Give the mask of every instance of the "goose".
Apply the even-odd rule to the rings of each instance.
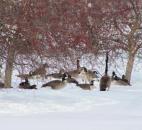
[[[125,78],[125,75],[122,75],[122,78],[118,77],[114,71],[112,73],[112,80],[115,84],[120,85],[125,85],[123,86],[128,85],[130,85],[129,81]]]
[[[49,67],[47,63],[43,64],[34,70],[29,72],[29,74],[31,77],[35,76],[39,76],[43,78],[45,78],[46,74],[46,68]]]
[[[116,75],[115,71],[113,71],[112,74],[112,79],[111,77],[112,81],[114,80],[117,81],[122,79]]]
[[[37,89],[36,85],[31,85],[26,89]]]
[[[81,88],[85,90],[91,90],[97,87],[94,86],[94,80],[93,80],[89,83],[91,84],[85,84],[87,83],[83,84],[79,84],[77,83],[76,85]]]
[[[25,82],[21,82],[19,85],[19,88],[24,89],[37,89],[36,86],[37,85],[30,85],[30,84],[27,78],[26,77]]]
[[[108,53],[106,53],[106,58],[105,63],[106,61],[105,70],[105,74],[101,77],[100,84],[100,91],[104,91],[109,90],[111,83],[111,79],[109,75],[108,77]]]
[[[77,69],[81,68],[80,67],[80,60],[78,58],[76,62],[77,66]]]
[[[47,86],[52,88],[53,89],[60,89],[64,88],[67,82],[65,76],[66,78],[66,74],[64,74],[62,78],[62,80],[54,80],[49,82],[42,85],[42,87],[47,87]]]
[[[112,80],[114,84],[127,86],[127,85],[131,86],[131,85],[127,79],[126,80],[125,75],[122,75],[122,78],[118,77],[117,76],[114,71],[115,76],[112,78]]]
[[[27,88],[31,85],[30,84],[27,78],[25,78],[25,82],[21,82],[19,85],[19,88]]]
[[[93,71],[86,69],[88,68],[82,67],[80,74],[85,81],[85,84],[87,82],[91,82],[93,80],[97,79],[99,82],[98,77],[99,79],[98,72],[97,71]]]

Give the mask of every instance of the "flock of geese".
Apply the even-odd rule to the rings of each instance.
[[[81,88],[85,90],[91,90],[96,87],[94,85],[94,80],[99,78],[98,77],[98,76],[96,71],[86,71],[88,70],[84,67],[81,67],[74,70],[68,72],[64,72],[62,69],[59,73],[55,73],[47,75],[46,74],[46,78],[50,77],[51,79],[51,77],[55,79],[56,80],[52,80],[42,85],[41,87],[50,87],[52,89],[60,89],[65,87],[68,83],[72,83],[76,85],[76,86]],[[28,89],[36,89],[36,85],[30,85],[28,78],[27,77],[23,83],[22,81],[19,85],[19,88]],[[84,82],[86,83],[79,83],[76,79],[78,78],[81,77],[85,78]]]
[[[64,88],[67,84],[72,83],[76,85],[78,87],[85,90],[91,90],[97,87],[94,85],[94,81],[97,80],[100,82],[99,87],[100,87],[100,91],[105,91],[110,89],[111,82],[112,82],[119,85],[131,85],[124,75],[121,76],[123,77],[118,77],[114,71],[112,72],[112,76],[109,76],[108,73],[108,53],[106,53],[105,68],[105,73],[103,76],[97,71],[88,70],[88,69],[84,67],[80,67],[80,63],[78,59],[77,62],[77,68],[74,70],[66,72],[65,71],[61,69],[58,73],[54,73],[46,75],[46,71],[45,67],[48,67],[48,65],[46,64],[32,72],[31,72],[28,74],[18,75],[22,80],[22,77],[25,81],[20,83],[18,87],[22,89],[37,89],[37,87],[34,83],[34,85],[30,85],[29,78],[38,74],[39,75],[42,77],[44,76],[46,79],[51,77],[55,79],[43,84],[41,87],[49,87],[52,89],[60,89]],[[4,83],[0,82],[0,88],[4,88]],[[80,78],[83,80],[83,83],[79,83],[81,82],[77,79]],[[99,79],[100,75],[99,77],[100,74],[101,76],[100,81]]]
[[[51,77],[56,79],[57,80],[52,80],[46,83],[41,86],[42,88],[45,87],[49,87],[56,90],[64,88],[68,83],[73,83],[78,87],[84,90],[91,90],[97,87],[94,85],[94,81],[99,78],[99,73],[97,71],[93,71],[89,70],[88,69],[84,67],[80,67],[79,62],[79,60],[77,60],[77,69],[70,71],[66,72],[63,70],[61,70],[57,73],[49,74],[44,77],[46,78]],[[129,81],[125,78],[125,75],[122,75],[122,78],[118,77],[114,71],[113,70],[111,78],[108,74],[108,54],[107,52],[106,57],[105,73],[100,79],[100,83],[99,88],[100,86],[100,91],[104,91],[109,90],[111,83],[112,82],[116,82],[116,84],[123,85],[130,85]],[[36,86],[37,85],[30,85],[28,78],[25,78],[25,81],[20,83],[19,86],[19,88],[28,89],[37,89]],[[79,83],[79,81],[77,80],[80,76],[84,81],[84,83]]]

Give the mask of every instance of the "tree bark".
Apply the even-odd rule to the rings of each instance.
[[[7,59],[6,63],[5,76],[4,82],[5,88],[10,88],[11,87],[12,75],[13,70],[14,56],[14,52],[15,52],[13,47],[11,46],[9,46],[8,51]]]
[[[129,52],[128,56],[128,60],[126,68],[126,73],[125,74],[126,78],[129,82],[130,84],[132,72],[135,58],[135,54],[134,54],[130,52]]]

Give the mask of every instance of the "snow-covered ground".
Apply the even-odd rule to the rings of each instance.
[[[117,86],[112,84],[110,91],[100,92],[98,87],[99,83],[96,82],[97,89],[90,91],[86,91],[76,87],[75,85],[67,85],[64,89],[58,90],[52,90],[49,88],[40,88],[37,90],[21,90],[16,88],[10,89],[4,89],[0,90],[0,128],[3,130],[141,130],[142,128],[142,69],[140,72],[140,66],[134,69],[132,82],[133,86]],[[16,85],[17,81],[14,84]]]

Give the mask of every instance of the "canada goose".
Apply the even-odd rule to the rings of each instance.
[[[79,84],[77,83],[76,85],[81,88],[85,90],[91,90],[95,88],[94,84],[94,80],[93,80],[89,83],[91,84]]]
[[[112,81],[115,80],[117,81],[120,80],[122,79],[116,75],[115,71],[113,71],[112,74]]]
[[[54,73],[46,75],[46,78],[49,77],[60,79],[62,79],[64,72],[64,70],[62,69],[58,72],[60,73]]]
[[[68,75],[68,78],[66,79],[68,83],[71,83],[78,84],[77,80],[75,80],[75,79],[70,76],[72,75]]]
[[[77,59],[77,69],[81,68],[80,67],[80,61],[81,60]]]
[[[67,82],[65,78],[66,76],[66,74],[64,74],[62,78],[62,82],[61,80],[54,80],[42,85],[42,87],[47,87],[47,86],[52,88],[53,89],[60,89],[65,87],[66,83]]]
[[[98,72],[97,71],[93,71],[86,69],[88,68],[82,67],[82,69],[80,73],[80,74],[85,81],[86,83],[88,81],[89,82],[96,79],[98,80],[99,76],[98,77]]]
[[[122,75],[122,78],[118,77],[114,71],[112,73],[112,80],[115,84],[120,85],[130,85],[129,81],[125,78],[125,75]]]
[[[107,73],[108,71],[108,53],[106,53],[106,58],[105,63],[106,61],[105,70],[105,75],[101,77],[100,84],[100,91],[106,91],[106,89],[109,90],[111,84],[111,80],[110,75],[109,77]]]
[[[33,71],[29,72],[29,75],[32,76],[37,76],[38,75],[43,78],[46,76],[46,69],[48,66],[46,62],[45,64],[43,64],[38,68],[37,68]]]
[[[30,85],[30,84],[27,78],[26,77],[25,82],[21,82],[19,85],[19,88],[24,89],[37,89],[36,86],[37,85]]]
[[[27,78],[25,78],[25,82],[21,82],[19,85],[19,88],[27,88],[31,85],[30,84]]]

